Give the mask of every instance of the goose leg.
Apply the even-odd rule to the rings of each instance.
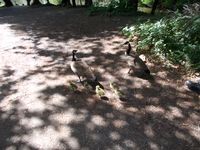
[[[80,83],[81,81],[81,79],[79,75],[77,73],[77,75],[79,79],[77,82]]]
[[[130,67],[128,73],[129,75],[132,69]]]

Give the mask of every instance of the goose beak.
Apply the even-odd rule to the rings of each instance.
[[[120,45],[120,47],[124,47],[123,46],[128,44],[130,42],[128,41],[124,42],[124,43]]]

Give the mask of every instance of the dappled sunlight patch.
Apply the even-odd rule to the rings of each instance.
[[[51,43],[49,42],[51,42],[49,37],[42,37],[38,40],[40,41],[37,41],[37,48],[40,49],[46,49],[49,50],[47,49]]]
[[[86,114],[76,114],[75,110],[74,108],[70,108],[65,111],[62,111],[58,113],[55,113],[49,116],[49,119],[53,122],[58,122],[60,124],[68,124],[72,122],[76,122],[77,123],[83,121],[84,121],[87,116]]]
[[[144,97],[142,94],[138,93],[137,93],[134,95],[136,99],[141,99],[141,101]]]
[[[150,105],[151,106],[146,106],[145,108],[145,112],[146,111],[150,113],[159,114],[164,114],[165,112],[165,111],[162,107],[158,106]]]
[[[119,128],[123,128],[129,124],[125,121],[123,120],[114,120],[112,123],[114,127]]]
[[[71,149],[80,149],[80,145],[77,139],[73,137],[70,137],[66,140],[68,145]]]
[[[199,120],[199,125],[200,123],[200,115],[197,113],[190,113],[189,116],[191,116],[187,119],[191,120],[189,119],[193,120],[194,123],[196,119],[198,122]]]
[[[196,125],[190,125],[190,130],[189,131],[192,136],[196,138],[194,139],[198,139],[196,140],[200,141],[200,124]]]
[[[56,93],[50,97],[48,101],[48,104],[51,105],[58,106],[62,106],[66,103],[67,99],[66,97],[57,93]]]
[[[184,116],[181,109],[177,108],[178,107],[169,106],[168,110],[169,109],[170,110],[166,111],[165,117],[170,120],[173,120],[179,118],[184,118]]]
[[[123,148],[121,145],[117,144],[113,146],[112,145],[112,149],[117,150],[122,150]],[[110,149],[109,149],[107,150],[112,150]]]
[[[89,106],[94,106],[97,102],[96,98],[97,100],[97,95],[94,95],[90,96],[87,100],[88,107]],[[82,92],[90,93],[88,92],[91,92],[87,89],[83,89]]]
[[[148,143],[151,149],[152,150],[160,150],[159,146],[155,143],[154,142],[150,142]]]
[[[1,32],[0,41],[5,44],[1,44],[0,47],[0,48],[9,49],[13,47],[13,45],[20,45],[20,39],[18,38],[16,38],[15,31],[9,28],[15,24],[11,24],[3,23],[5,24],[0,24],[0,34]],[[8,38],[5,38],[6,37]]]
[[[164,78],[168,79],[166,78],[167,76],[167,72],[163,71],[159,71],[158,73],[157,71],[157,77],[161,78],[162,79],[166,79]]]
[[[182,108],[187,109],[191,107],[194,107],[196,105],[194,103],[189,101],[185,101],[179,100],[177,103],[177,105],[181,107]]]
[[[98,115],[94,115],[93,117],[92,115],[91,122],[93,123],[97,126],[107,126],[108,124],[102,116]]]
[[[31,145],[36,148],[41,149],[54,149],[55,147],[59,148],[63,148],[66,146],[63,144],[59,142],[64,138],[67,143],[69,147],[74,148],[79,148],[79,144],[76,138],[72,137],[71,134],[71,129],[67,127],[61,126],[59,131],[55,130],[52,126],[50,126],[43,129],[36,129],[31,132],[28,134],[23,136],[23,141],[29,143],[27,144]]]
[[[125,109],[130,112],[135,113],[139,111],[139,109],[135,107],[129,107]]]
[[[78,110],[81,114],[86,115],[90,114],[89,113],[89,110],[85,109],[80,109]]]
[[[41,101],[40,100],[34,101],[30,103],[23,107],[25,108],[30,112],[37,112],[41,113],[45,111],[48,107],[41,99]]]
[[[96,127],[97,126],[93,123],[91,122],[87,122],[89,123],[86,123],[86,126],[89,130],[94,131]]]
[[[105,116],[109,119],[113,119],[114,118],[114,114],[112,113],[106,113]]]
[[[115,140],[119,140],[120,138],[120,134],[117,132],[111,132],[109,136],[111,139],[115,141]]]
[[[123,110],[124,108],[124,106],[122,102],[118,99],[115,98],[117,97],[114,97],[112,103],[114,109],[119,110]]]
[[[144,128],[144,132],[147,137],[152,138],[156,135],[155,134],[151,126],[152,125],[145,125]]]
[[[147,102],[148,104],[159,105],[160,101],[161,100],[157,97],[151,97],[147,99]]]
[[[12,144],[16,144],[22,142],[23,143],[22,137],[19,135],[14,135],[16,136],[12,136],[8,141],[14,143]],[[16,150],[16,146],[8,146],[10,147],[6,148],[6,150],[8,149],[9,150]],[[25,143],[22,147],[19,147],[21,148],[24,147],[22,148],[26,148],[26,147]]]
[[[92,134],[90,135],[92,139],[96,141],[100,141],[101,139],[99,135],[100,134]]]
[[[133,148],[137,149],[138,147],[136,143],[129,139],[125,139],[123,142],[123,143],[126,147],[130,148],[134,149]]]
[[[95,62],[96,57],[95,56],[92,56],[88,57],[81,59],[86,62],[88,63],[86,64],[91,64],[91,66],[94,66],[96,64],[92,64]]]
[[[140,89],[145,88],[149,88],[150,87],[150,83],[149,82],[139,78],[134,78],[134,87],[139,89],[142,88]]]
[[[175,136],[179,139],[189,142],[191,142],[191,139],[183,133],[179,131],[175,131]]]
[[[21,118],[20,123],[19,121],[20,126],[24,126],[26,129],[30,129],[42,126],[43,124],[44,126],[44,121],[37,117],[33,117],[35,116],[28,118]]]

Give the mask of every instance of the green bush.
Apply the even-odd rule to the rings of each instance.
[[[104,2],[99,1],[101,2],[98,1],[93,4],[94,5],[90,7],[89,12],[90,10],[89,14],[93,14],[102,13],[111,15],[115,14],[132,13],[134,11],[133,7],[129,5],[129,0],[111,0],[106,2],[102,1]]]
[[[55,5],[60,5],[62,2],[62,0],[49,0],[49,3]]]
[[[194,16],[184,16],[179,14],[174,16],[173,18],[164,18],[156,22],[152,22],[148,21],[139,25],[134,26],[130,27],[125,27],[122,32],[127,36],[132,36],[136,35],[139,36],[139,41],[137,47],[139,52],[140,51],[146,48],[150,48],[148,52],[150,52],[156,55],[165,60],[167,59],[173,63],[181,64],[188,68],[192,68],[196,70],[200,71],[200,15]]]
[[[27,6],[28,5],[27,0],[11,0],[11,1],[14,7],[15,6]]]

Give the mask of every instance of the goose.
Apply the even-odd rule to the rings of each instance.
[[[131,54],[132,47],[129,41],[126,42],[122,45],[128,44],[128,47],[126,51],[125,50],[125,54],[126,58],[125,58],[129,67],[129,69],[128,73],[130,73],[133,68],[144,74],[149,75],[150,75],[150,71],[145,63],[139,56],[140,55],[135,54]]]
[[[105,92],[104,89],[103,89],[98,85],[97,85],[95,90],[96,94],[100,97],[104,97],[105,96]]]
[[[72,53],[72,60],[70,65],[71,69],[75,75],[76,74],[78,76],[79,80],[78,82],[82,82],[81,79],[81,77],[83,77],[87,79],[88,80],[98,81],[97,80],[97,78],[96,77],[89,66],[86,62],[81,60],[82,59],[77,59],[76,54],[78,50],[73,50]]]

